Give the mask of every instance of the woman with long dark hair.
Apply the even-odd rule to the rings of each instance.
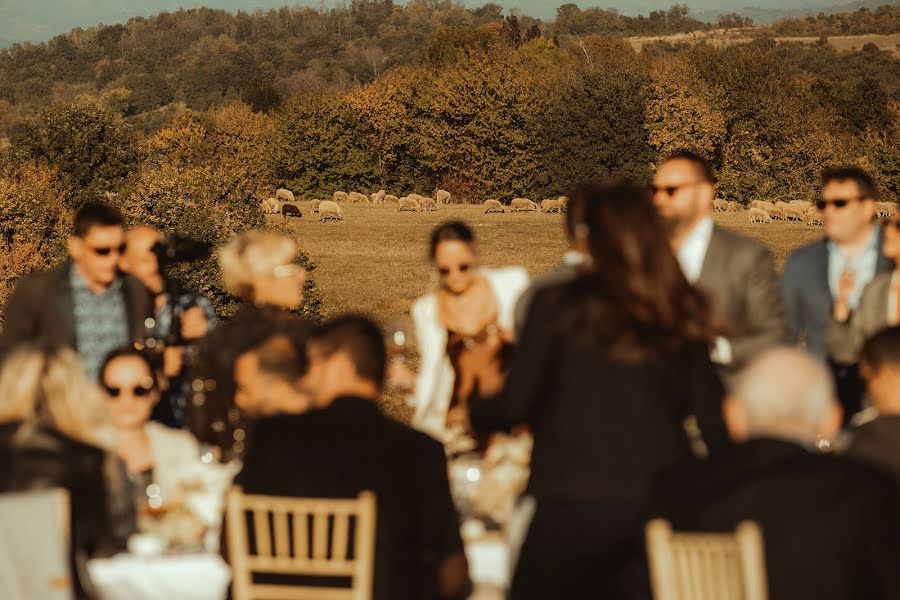
[[[512,598],[585,597],[621,598],[650,597],[644,564],[642,511],[651,483],[661,470],[691,456],[691,442],[683,424],[695,416],[709,451],[728,441],[720,410],[723,389],[709,358],[709,343],[713,336],[705,297],[685,280],[647,191],[623,182],[584,188],[571,202],[580,212],[575,233],[587,241],[592,260],[579,277],[568,283],[539,291],[535,297],[508,378],[497,395],[471,404],[471,420],[476,429],[494,432],[525,423],[534,435],[531,475],[526,493],[536,500],[536,509],[521,551],[512,588]],[[499,387],[487,370],[477,386],[481,391]]]

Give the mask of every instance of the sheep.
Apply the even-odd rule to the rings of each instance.
[[[420,211],[420,206],[418,201],[411,196],[407,196],[399,199],[399,211]]]
[[[277,214],[280,210],[281,203],[275,198],[271,197],[261,201],[261,208],[264,213],[271,214]]]
[[[317,199],[311,202],[310,208],[311,212],[315,213],[319,213],[319,208],[322,201]]]
[[[784,215],[783,211],[779,208],[772,205],[769,207],[764,209],[770,217],[774,220],[780,219],[784,221]]]
[[[323,201],[319,204],[319,208],[320,222],[335,220],[343,220],[342,211],[339,205],[333,201]]]
[[[288,203],[284,203],[281,207],[281,213],[283,218],[292,217],[302,217],[302,213],[298,207],[294,204]]]
[[[781,201],[776,201],[774,204],[775,208],[779,210],[783,213],[785,210],[789,205],[788,203]]]
[[[359,203],[357,202],[365,203],[369,201],[369,198],[363,194],[356,192],[351,192],[348,194],[349,202],[352,203]]]
[[[284,200],[290,202],[295,202],[294,194],[289,190],[285,188],[279,188],[276,192],[275,198],[279,200]]]
[[[767,210],[774,207],[774,203],[766,201],[757,200],[750,203],[750,207],[760,208],[764,210]]]
[[[728,201],[727,204],[727,212],[738,212],[741,210],[741,206],[738,202],[734,201]]]
[[[547,206],[551,204],[552,203],[554,203],[558,200],[547,198],[549,199],[545,199],[540,202],[540,210],[543,212],[547,212]]]
[[[523,198],[514,198],[510,203],[510,207],[512,212],[528,211],[539,211],[538,205],[529,199]]]
[[[342,191],[335,191],[331,200],[336,203],[341,202],[349,202],[349,197],[347,193]]]
[[[424,197],[419,201],[420,209],[424,212],[437,211],[437,205],[434,199],[429,197]]]
[[[728,212],[728,205],[727,201],[719,199],[715,199],[712,204],[714,212]]]
[[[399,202],[399,198],[394,195],[388,194],[384,196],[382,203],[395,203]]]
[[[788,204],[792,206],[798,206],[802,211],[807,211],[808,209],[813,207],[813,203],[807,201],[799,200],[794,200],[788,203]]]
[[[554,200],[550,199],[544,206],[545,212],[550,213],[558,213],[562,212],[566,210],[566,206],[558,199]]]
[[[386,195],[386,190],[382,189],[377,192],[373,193],[370,197],[373,204],[382,204],[384,199]]]
[[[438,204],[449,204],[452,196],[451,193],[445,190],[440,189],[435,192],[435,198]]]
[[[882,218],[891,216],[897,212],[897,207],[896,203],[890,202],[877,202],[876,205],[876,214],[877,218]]]
[[[494,199],[488,199],[482,204],[485,208],[485,213],[505,213],[505,210],[503,206],[498,200]]]
[[[822,212],[817,208],[813,206],[806,213],[806,221],[808,225],[822,225],[824,224]]]
[[[768,212],[761,208],[754,207],[749,209],[749,219],[751,223],[771,223],[772,219]]]
[[[806,215],[805,211],[798,206],[793,206],[787,205],[783,210],[783,215],[785,220],[806,221]]]

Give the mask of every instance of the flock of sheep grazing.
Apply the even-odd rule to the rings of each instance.
[[[437,211],[439,206],[450,203],[452,195],[445,190],[436,190],[433,197],[428,197],[417,194],[411,194],[401,197],[388,194],[383,189],[368,196],[357,192],[335,191],[331,200],[316,199],[308,202],[307,210],[318,215],[321,222],[343,220],[341,204],[368,203],[379,205],[392,204],[398,207],[397,211],[422,212]],[[527,211],[553,213],[566,212],[568,200],[564,195],[557,198],[543,200],[539,205],[530,199],[522,198],[514,198],[507,207],[495,199],[486,200],[483,204],[485,213],[505,212],[508,207],[510,212],[520,212]],[[303,213],[300,205],[291,191],[285,188],[278,188],[275,196],[262,201],[260,208],[265,214],[281,214],[284,218],[293,217],[302,217]]]
[[[804,222],[810,225],[823,225],[823,213],[811,202],[799,200],[789,202],[777,201],[772,202],[758,200],[750,203],[748,213],[750,223],[770,223],[776,220]],[[713,204],[714,212],[736,212],[742,210],[741,205],[736,202],[717,199]],[[878,202],[876,216],[882,218],[893,215],[897,209],[897,204],[892,202]]]

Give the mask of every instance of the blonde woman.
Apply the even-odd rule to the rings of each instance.
[[[245,417],[234,406],[234,363],[241,353],[270,336],[274,329],[293,319],[289,312],[301,306],[308,273],[297,262],[299,247],[293,238],[274,231],[248,230],[236,236],[221,249],[219,256],[220,276],[227,291],[245,302],[237,313],[208,336],[200,352],[196,381],[208,383],[202,389],[202,398],[193,397],[191,427],[199,441],[218,447],[229,456],[240,456],[246,429],[241,425]],[[215,386],[207,385],[214,380]]]
[[[74,562],[80,565],[87,557],[112,554],[124,548],[128,535],[134,531],[134,512],[124,488],[120,462],[98,445],[107,426],[106,412],[100,391],[88,381],[77,355],[73,350],[60,347],[45,348],[23,347],[8,356],[0,373],[0,493],[60,487],[69,491],[71,505]],[[80,598],[86,594],[87,582],[78,577],[79,569],[73,568],[76,592]]]

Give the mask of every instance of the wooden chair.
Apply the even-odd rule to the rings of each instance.
[[[753,521],[740,522],[734,534],[722,534],[674,532],[667,520],[657,519],[648,523],[646,530],[649,563],[655,600],[767,600],[767,592],[763,540],[759,526]]]
[[[375,494],[362,491],[356,499],[295,498],[244,494],[238,485],[229,492],[226,509],[226,528],[229,558],[233,574],[232,588],[234,600],[370,600],[373,574],[376,507]],[[350,578],[351,588],[252,583],[252,574]],[[348,557],[351,534],[351,518],[353,522],[353,557]],[[252,532],[248,531],[248,519],[252,524]]]

